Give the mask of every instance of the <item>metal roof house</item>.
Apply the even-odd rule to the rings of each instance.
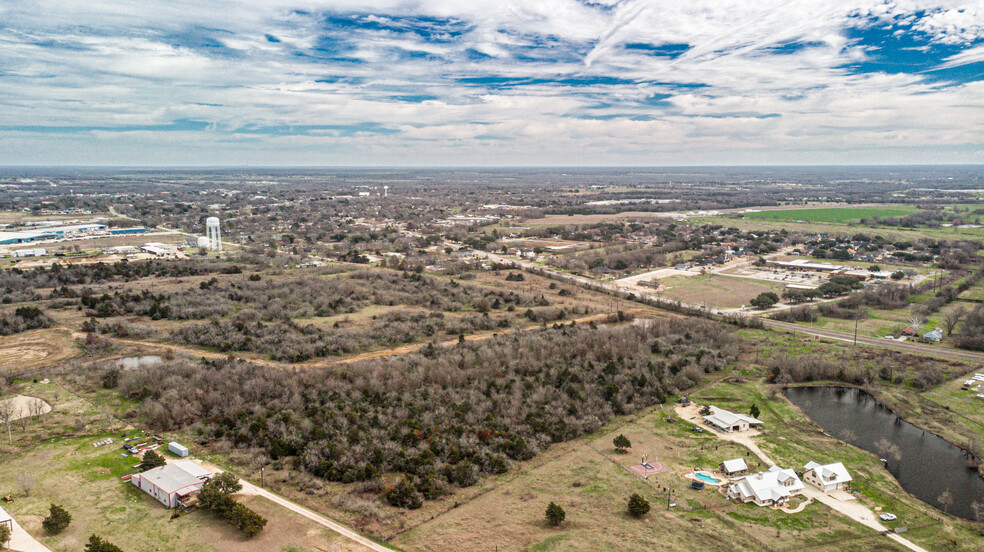
[[[201,489],[202,485],[210,478],[211,473],[190,460],[184,460],[142,472],[132,476],[130,482],[162,503],[168,508],[173,508],[181,505],[181,499]]]
[[[737,459],[727,460],[721,463],[720,467],[723,473],[730,475],[738,474],[747,471],[748,467],[744,459],[736,458]]]
[[[721,431],[725,432],[746,431],[755,426],[761,426],[763,422],[753,417],[724,410],[714,406],[709,406],[710,414],[703,416],[705,423],[712,426]]]
[[[825,492],[841,489],[848,483],[853,480],[843,464],[839,462],[824,465],[811,461],[804,466],[804,480]]]
[[[943,337],[943,331],[938,328],[928,332],[923,335],[923,339],[927,341],[934,342],[940,342]]]
[[[736,480],[729,486],[728,497],[746,502],[753,502],[760,506],[780,506],[788,501],[789,497],[800,493],[806,487],[793,470],[772,466],[768,471],[756,473]]]

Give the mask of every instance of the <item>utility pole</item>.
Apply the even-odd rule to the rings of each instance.
[[[857,346],[858,330],[860,315],[860,305],[856,310],[856,314],[855,318],[856,324],[855,323],[854,341],[854,345]]]

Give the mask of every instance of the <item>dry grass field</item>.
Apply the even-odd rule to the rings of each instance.
[[[629,211],[610,214],[560,215],[549,215],[542,218],[523,221],[523,226],[552,226],[576,224],[593,224],[617,221],[649,221],[664,218],[660,213]]]
[[[30,331],[14,335],[0,337],[0,375],[10,375],[54,365],[80,355],[80,351],[76,346],[68,330],[56,328],[52,329]]]
[[[684,303],[699,305],[705,304],[710,307],[731,308],[748,305],[751,299],[764,292],[770,291],[780,294],[784,286],[779,283],[732,277],[711,274],[693,277],[670,277],[659,280],[669,288],[663,293],[663,297],[680,301]]]
[[[732,504],[710,487],[700,491],[691,490],[684,476],[693,465],[710,466],[727,458],[742,457],[753,467],[759,464],[741,447],[689,432],[689,424],[664,422],[665,413],[658,409],[636,420],[624,421],[590,438],[553,446],[541,459],[497,479],[493,489],[396,538],[395,544],[409,551],[500,550],[563,551],[600,550],[648,551],[731,550],[779,550],[788,541],[776,539],[777,527],[781,536],[793,537],[801,544],[835,535],[843,537],[866,537],[866,531],[818,504],[811,504],[801,514],[787,514],[744,504]],[[671,467],[673,471],[650,476],[646,481],[628,470],[628,466],[639,463],[642,453]],[[651,502],[652,510],[640,520],[625,514],[628,495],[637,492]],[[550,527],[544,520],[544,509],[552,500],[566,510],[566,520],[559,528]],[[629,454],[619,455],[613,449],[612,438],[623,433],[633,443]],[[826,548],[830,550],[891,550],[895,548],[870,548],[855,541],[851,546]],[[676,508],[667,508],[667,487]]]

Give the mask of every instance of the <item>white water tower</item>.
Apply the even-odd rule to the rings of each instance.
[[[388,197],[388,190],[389,186],[387,185],[385,186],[383,186],[384,192],[383,197]]]
[[[209,217],[206,221],[206,237],[209,241],[208,245],[210,250],[222,251],[222,245],[220,231],[220,220],[216,217]]]

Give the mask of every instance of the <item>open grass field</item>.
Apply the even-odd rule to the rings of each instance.
[[[883,236],[893,240],[917,240],[925,238],[954,240],[961,239],[984,239],[984,229],[976,228],[966,229],[953,227],[945,228],[930,228],[908,229],[882,226],[874,227],[828,222],[804,222],[800,223],[782,220],[761,219],[746,218],[734,218],[722,216],[710,217],[696,217],[689,220],[690,224],[712,224],[737,228],[743,231],[764,231],[785,229],[790,232],[813,233],[825,233],[833,235],[852,235],[858,233]],[[764,211],[755,215],[784,211]]]
[[[844,224],[852,222],[857,222],[864,218],[883,217],[901,217],[921,211],[916,206],[887,205],[881,206],[826,208],[792,209],[784,210],[772,210],[744,214],[745,218],[759,220],[781,221],[788,222],[803,221]]]
[[[55,329],[37,330],[12,335],[0,337],[0,376],[16,374],[56,364],[75,357],[81,354],[71,337],[70,332],[64,329],[54,328]]]
[[[711,274],[691,277],[675,276],[659,280],[669,288],[663,293],[663,297],[695,305],[701,305],[706,304],[710,307],[721,308],[732,308],[750,304],[749,301],[761,293],[770,291],[780,293],[784,286],[779,283]]]

